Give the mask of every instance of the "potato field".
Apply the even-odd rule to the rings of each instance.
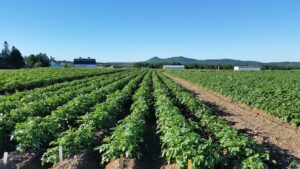
[[[0,151],[1,155],[0,168],[59,168],[63,169],[76,168],[105,168],[109,169],[130,168],[144,169],[159,168],[165,169],[234,168],[256,169],[275,168],[282,168],[281,164],[277,159],[278,154],[269,147],[255,140],[251,136],[236,128],[219,114],[213,106],[198,98],[193,93],[171,79],[166,74],[180,77],[196,84],[213,90],[231,98],[235,101],[247,104],[251,107],[260,109],[268,113],[296,126],[300,124],[300,72],[286,71],[255,72],[209,71],[188,70],[180,71],[168,71],[145,69],[84,69],[66,68],[50,69],[41,69],[0,71]],[[293,160],[288,161],[288,167],[295,167],[297,159],[293,156]]]
[[[217,73],[212,71],[202,71],[192,70],[190,71],[178,71],[172,72],[175,76],[181,77],[221,93],[243,103],[249,105],[254,108],[258,108],[267,112],[274,116],[278,117],[284,121],[293,124],[300,125],[300,71],[274,71],[252,72],[242,72],[222,71]]]

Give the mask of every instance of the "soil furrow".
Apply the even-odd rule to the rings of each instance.
[[[174,81],[181,85],[186,89],[193,93],[198,98],[206,102],[215,109],[215,113],[232,123],[235,128],[244,133],[252,138],[257,142],[261,144],[270,150],[271,156],[274,159],[278,162],[280,166],[286,166],[290,164],[293,160],[299,163],[300,161],[300,129],[296,127],[280,121],[280,120],[265,113],[259,110],[253,109],[247,105],[232,101],[231,99],[211,90],[207,89],[188,81],[181,78],[176,77],[172,75],[166,73],[164,74]]]

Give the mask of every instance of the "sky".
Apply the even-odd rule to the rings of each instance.
[[[154,56],[162,57],[183,56],[198,59],[217,59],[226,58],[267,62],[286,61],[300,61],[300,0],[295,0],[0,0],[0,44],[7,40],[10,45],[18,48],[23,55],[36,54],[42,52],[59,60],[71,60],[78,57],[89,57],[96,58],[97,62],[129,62],[146,60]]]

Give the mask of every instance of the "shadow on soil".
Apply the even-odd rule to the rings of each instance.
[[[137,168],[148,169],[161,169],[159,168],[165,164],[165,163],[164,159],[161,156],[161,146],[159,137],[156,132],[156,119],[154,115],[154,110],[152,113],[151,111],[151,116],[147,121],[147,123],[144,138],[144,145],[142,148],[142,154],[141,158],[137,161]]]
[[[270,164],[272,168],[284,169],[285,168],[293,169],[299,167],[300,167],[300,159],[290,154],[289,154],[288,150],[283,149],[267,141],[268,140],[267,136],[262,138],[262,143],[261,145],[270,152],[270,159],[276,161],[276,165],[272,164]],[[223,110],[218,106],[214,104],[207,102],[205,102],[206,105],[212,109],[215,115],[220,116],[231,116],[232,114]],[[258,137],[262,137],[260,132],[254,131],[250,129],[246,128],[242,129],[239,129],[238,131],[252,138],[258,136]],[[233,125],[236,123],[234,122],[227,121],[229,122],[229,124]]]

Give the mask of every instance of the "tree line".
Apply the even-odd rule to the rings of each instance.
[[[155,68],[159,69],[163,67],[163,65],[185,65],[185,68],[188,69],[203,69],[220,70],[233,70],[233,69],[235,65],[231,64],[196,64],[198,63],[192,64],[183,64],[174,62],[170,63],[151,63],[141,62],[137,62],[133,64],[133,67],[138,68]],[[261,70],[287,70],[300,69],[300,67],[294,66],[286,66],[267,64],[262,64],[261,66],[260,64]]]
[[[7,41],[5,41],[3,45],[3,48],[0,54],[0,69],[17,69],[24,68],[29,67],[27,68],[42,67],[49,67],[51,63],[52,59],[53,61],[55,59],[51,57],[49,58],[46,54],[42,53],[36,54],[32,54],[28,56],[23,57],[20,51],[16,47],[12,46],[11,50]]]
[[[188,69],[213,69],[228,70],[233,69],[234,66],[232,65],[224,65],[206,64],[183,64],[175,62],[169,63],[168,62],[162,63],[151,63],[141,62],[137,62],[133,64],[133,67],[138,68],[157,68],[159,69],[163,67],[163,65],[185,65],[185,68]]]

